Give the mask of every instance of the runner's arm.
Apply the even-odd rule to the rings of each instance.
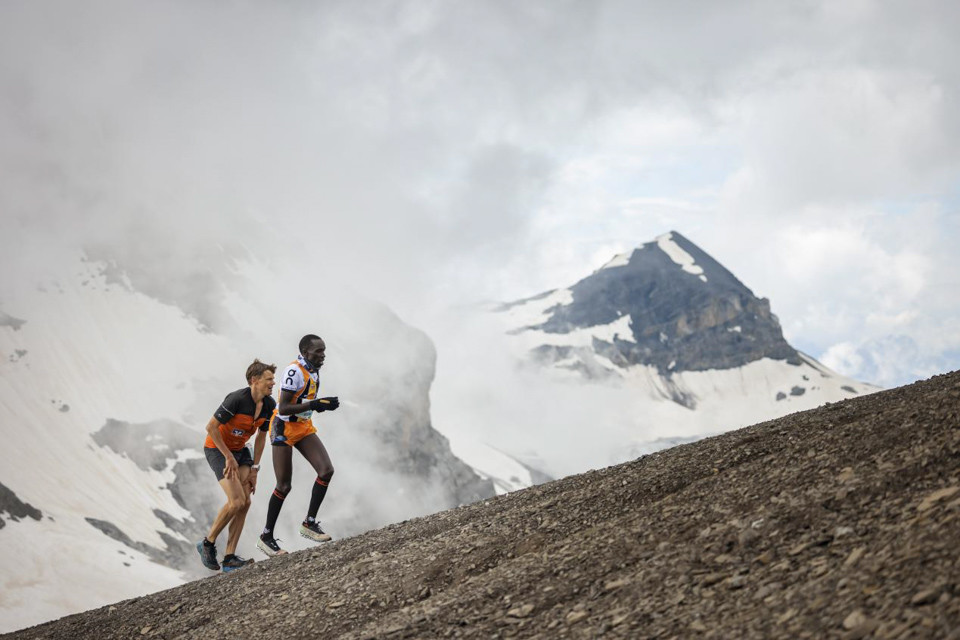
[[[312,409],[310,405],[310,401],[296,403],[292,402],[297,392],[289,390],[281,389],[278,402],[278,414],[288,416],[304,412]]]
[[[258,468],[260,461],[265,446],[267,431],[259,430],[256,435],[254,446],[254,468],[252,468],[248,478],[249,485],[251,494],[255,493],[258,474]]]
[[[215,417],[211,418],[206,427],[206,431],[222,454],[228,458],[232,457],[232,453],[227,446],[221,435],[219,428],[221,424]]]
[[[265,447],[267,432],[266,430],[258,430],[255,438],[254,447],[254,466],[259,466],[263,451]]]
[[[221,423],[215,417],[211,418],[206,427],[206,431],[225,458],[225,465],[224,478],[234,478],[237,471],[237,465],[236,460],[223,439],[219,428]]]

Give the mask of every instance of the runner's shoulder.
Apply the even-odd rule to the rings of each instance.
[[[250,391],[250,387],[244,387],[226,395],[223,401],[223,405],[229,408],[232,406],[236,407],[248,402],[252,402],[252,395]]]
[[[302,369],[298,362],[294,361],[288,365],[284,370],[280,380],[280,389],[287,390],[298,391],[304,387],[306,383]]]
[[[225,422],[230,418],[237,415],[244,415],[253,416],[256,406],[253,400],[252,393],[249,387],[244,387],[228,394],[224,399],[216,416],[221,422]]]

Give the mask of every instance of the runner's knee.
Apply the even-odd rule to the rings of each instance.
[[[331,464],[326,470],[324,470],[318,475],[318,479],[328,484],[331,480],[334,474],[334,470]]]
[[[275,491],[281,494],[285,497],[290,492],[291,488],[291,482],[288,480],[283,480],[276,483]]]

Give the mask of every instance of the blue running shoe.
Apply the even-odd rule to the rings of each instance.
[[[222,563],[222,571],[228,573],[243,568],[254,563],[254,559],[245,559],[234,554],[226,554]]]
[[[221,567],[217,560],[216,544],[210,543],[205,539],[197,543],[196,547],[201,558],[203,565],[208,569],[217,571],[221,569]]]

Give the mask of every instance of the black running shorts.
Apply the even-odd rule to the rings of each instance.
[[[204,451],[206,458],[218,481],[223,480],[223,474],[226,461],[224,456],[218,448],[205,447]],[[253,460],[252,455],[248,447],[243,447],[239,450],[231,451],[239,466],[253,466]]]

